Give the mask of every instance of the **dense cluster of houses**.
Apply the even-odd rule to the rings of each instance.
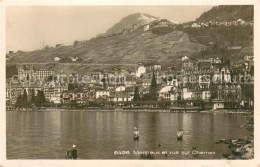
[[[253,21],[246,21],[242,19],[237,19],[239,20],[227,21],[216,21],[200,22],[195,22],[190,25],[184,25],[183,28],[189,28],[189,27],[193,28],[210,27],[225,26],[225,27],[232,26],[253,26]]]
[[[166,28],[164,27],[168,28],[172,28],[175,29],[175,24],[170,21],[166,19],[158,19],[160,20],[155,19],[153,20],[148,21],[150,22],[145,22],[141,25],[134,24],[133,23],[132,28],[126,29],[122,29],[121,33],[118,34],[124,33],[128,33],[134,31],[138,29],[143,29],[143,31],[153,30],[151,29],[156,28]]]
[[[159,64],[155,63],[151,64],[139,64],[137,68],[131,71],[114,69],[109,71],[100,70],[92,71],[86,74],[88,79],[78,83],[72,82],[68,79],[74,76],[72,75],[58,73],[52,69],[38,69],[34,66],[25,65],[17,66],[18,74],[17,78],[8,78],[6,85],[6,101],[8,106],[14,106],[19,95],[26,91],[29,99],[34,93],[36,96],[39,90],[43,91],[47,101],[52,104],[66,106],[71,104],[75,104],[83,106],[88,106],[92,103],[101,103],[106,106],[117,105],[121,106],[133,104],[135,94],[138,93],[139,98],[145,101],[145,96],[149,93],[153,76],[156,78],[158,101],[167,102],[174,106],[179,101],[189,101],[189,105],[194,105],[196,101],[212,102],[214,108],[223,108],[226,101],[235,101],[237,106],[252,105],[253,99],[248,100],[243,94],[243,84],[237,80],[240,76],[245,81],[247,77],[250,78],[245,84],[253,85],[253,57],[248,55],[244,57],[243,63],[237,64],[233,64],[218,57],[214,57],[207,59],[195,61],[186,56],[181,58],[181,70],[174,70],[171,68],[164,68]],[[135,91],[138,87],[138,92]]]

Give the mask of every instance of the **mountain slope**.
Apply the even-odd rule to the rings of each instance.
[[[94,38],[86,42],[82,42],[76,45],[66,46],[55,48],[51,48],[47,50],[41,50],[29,52],[20,53],[19,55],[16,53],[9,55],[14,57],[13,63],[23,62],[38,63],[54,62],[54,57],[57,56],[61,58],[64,57],[68,57],[77,56],[82,58],[82,63],[100,62],[109,63],[120,63],[124,62],[136,64],[141,61],[145,61],[154,60],[158,62],[167,63],[175,63],[175,60],[181,56],[185,55],[189,56],[196,52],[198,52],[205,49],[204,45],[196,43],[190,42],[188,35],[180,31],[174,31],[170,33],[163,35],[156,35],[149,31],[144,32],[141,28],[139,30],[107,37]]]
[[[253,17],[254,9],[253,5],[219,5],[221,6],[216,6],[211,9],[210,10],[203,13],[197,20],[198,21],[203,21],[201,22],[209,21],[213,21],[217,20],[218,21],[222,21],[226,20],[229,21],[234,20],[243,19],[247,21],[253,21]]]
[[[148,15],[150,14],[135,13],[133,14],[131,14],[123,18],[117,23],[106,31],[106,33],[97,35],[100,36],[106,36],[108,35],[121,33],[123,30],[132,29],[135,24],[138,28],[139,27],[152,22],[152,21],[159,20],[159,18],[154,16]]]

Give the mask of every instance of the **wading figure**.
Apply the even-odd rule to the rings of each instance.
[[[177,133],[177,140],[180,141],[182,140],[183,136],[183,131],[182,130],[178,130]]]
[[[72,148],[72,150],[67,151],[66,158],[69,159],[77,159],[77,152],[76,145],[73,145]]]
[[[139,140],[139,131],[135,126],[134,129],[134,140]]]

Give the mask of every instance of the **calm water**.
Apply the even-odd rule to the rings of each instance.
[[[7,159],[64,159],[66,152],[72,144],[76,144],[78,148],[78,159],[135,159],[139,157],[133,154],[133,150],[138,151],[168,151],[168,156],[156,155],[155,159],[188,159],[192,158],[209,159],[217,159],[222,158],[222,152],[232,152],[225,144],[215,144],[220,138],[231,138],[242,137],[253,133],[239,127],[247,120],[242,114],[225,114],[219,113],[215,114],[189,113],[167,113],[125,112],[101,112],[71,111],[52,111],[36,112],[14,111],[7,111],[6,115],[7,123]],[[169,151],[191,151],[192,147],[196,147],[200,151],[216,152],[216,155],[200,155],[196,157],[190,154],[186,155],[169,155]],[[134,126],[139,127],[140,134],[140,138],[138,142],[133,140],[133,130]],[[184,137],[182,142],[176,141],[176,132],[179,128],[184,130]],[[131,155],[114,155],[114,151],[130,151]]]

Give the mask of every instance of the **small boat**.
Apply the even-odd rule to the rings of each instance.
[[[134,140],[139,140],[139,132],[138,128],[134,127]]]
[[[183,136],[183,131],[182,130],[178,130],[177,133],[177,140],[182,140]]]

